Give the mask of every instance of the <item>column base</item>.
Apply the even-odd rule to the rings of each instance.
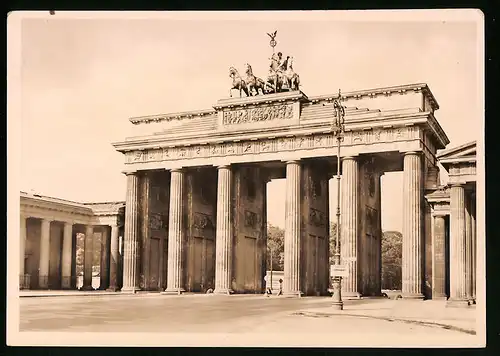
[[[161,292],[161,294],[168,295],[180,295],[186,291],[182,288],[178,289],[168,289],[168,287],[165,291]]]
[[[94,291],[95,289],[91,286],[83,286],[78,290],[83,291]]]
[[[343,303],[342,301],[338,302],[334,301],[336,302],[332,302],[331,307],[332,305],[332,309],[337,310],[343,310]]]
[[[342,292],[342,299],[349,300],[358,300],[362,298],[362,297],[361,293],[357,292]]]
[[[114,287],[110,287],[105,290],[108,292],[116,292],[120,291],[120,288],[116,286],[112,286]]]
[[[140,288],[136,287],[123,287],[121,290],[122,293],[135,294],[136,292],[140,291]]]
[[[448,299],[447,304],[446,302],[446,307],[457,308],[466,308],[471,306],[471,304],[469,300],[465,299]]]
[[[447,295],[437,294],[439,295],[432,295],[431,298],[433,300],[442,301],[446,301],[448,299]]]
[[[218,295],[229,295],[234,294],[234,291],[230,289],[215,289],[213,292],[213,294]]]
[[[422,300],[424,299],[424,295],[421,293],[401,293],[402,299],[409,299],[418,300]]]
[[[284,291],[282,295],[285,297],[297,297],[299,298],[303,296],[305,294],[301,291],[286,291],[285,293]]]

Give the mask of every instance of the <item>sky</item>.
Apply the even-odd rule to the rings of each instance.
[[[87,15],[85,19],[69,18],[60,12],[51,17],[48,13],[38,18],[21,19],[20,50],[20,116],[8,120],[20,120],[20,190],[82,202],[125,200],[125,177],[121,173],[125,158],[110,144],[141,133],[141,127],[130,124],[129,117],[211,108],[219,99],[227,97],[230,83],[228,68],[234,66],[242,71],[244,63],[249,62],[258,76],[264,76],[272,52],[266,32],[278,31],[276,49],[294,57],[294,69],[301,76],[302,91],[310,96],[370,88],[423,82],[429,85],[440,106],[435,116],[450,139],[450,148],[479,138],[480,130],[478,87],[479,73],[477,16],[459,19],[433,16],[405,22],[405,16],[399,16],[353,20],[348,17],[329,17],[323,11],[318,15],[273,16],[249,13],[239,16],[188,15],[161,17],[126,18],[124,13],[105,19]],[[382,226],[384,230],[401,230],[402,208],[402,173],[389,173],[382,178]],[[284,179],[269,183],[268,204],[282,201],[285,192]],[[284,228],[284,205],[278,204],[279,208],[269,209],[268,221]],[[332,184],[332,204],[335,195]]]

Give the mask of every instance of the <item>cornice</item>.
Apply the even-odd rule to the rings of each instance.
[[[474,140],[461,145],[440,151],[437,155],[439,159],[445,159],[445,156],[449,156],[454,154],[452,153],[460,153],[460,151],[465,149],[467,148],[466,153],[470,149],[475,149],[477,145],[475,140]]]
[[[133,124],[145,124],[164,121],[183,120],[210,115],[215,115],[217,111],[227,107],[233,107],[251,105],[256,105],[262,103],[269,103],[283,101],[299,101],[315,103],[321,101],[330,102],[340,97],[338,94],[315,96],[308,98],[302,91],[287,92],[240,98],[231,98],[221,99],[214,105],[213,109],[196,110],[162,114],[133,117],[128,120]],[[439,105],[427,84],[422,83],[385,87],[346,92],[341,94],[341,99],[360,99],[365,97],[372,98],[381,95],[390,96],[396,94],[404,94],[407,92],[423,92],[429,100],[433,110],[439,109]]]
[[[255,96],[240,98],[228,98],[219,100],[215,106],[214,104],[214,109],[219,110],[226,108],[233,108],[244,107],[252,105],[280,103],[291,101],[301,101],[305,102],[309,100],[303,92],[299,91],[291,91],[293,92],[288,92],[271,94]]]
[[[145,124],[156,122],[179,120],[192,119],[192,118],[208,116],[216,114],[216,111],[212,109],[207,109],[203,110],[191,111],[172,113],[154,115],[135,117],[133,117],[128,120],[134,125],[146,123]]]
[[[72,214],[76,214],[84,216],[90,216],[93,214],[92,209],[79,204],[73,204],[47,200],[21,196],[21,201],[20,199],[21,206],[40,208],[40,209],[56,211]]]
[[[411,84],[395,86],[377,88],[346,92],[341,94],[341,99],[360,99],[366,97],[372,98],[381,95],[389,96],[395,94],[404,94],[411,91],[415,92],[422,91],[429,99],[429,100],[434,111],[440,109],[437,101],[426,83],[418,83],[416,84]],[[309,98],[311,102],[326,101],[332,101],[340,96],[337,94],[331,94],[329,95],[314,96]]]
[[[20,202],[21,210],[32,209],[39,209],[45,212],[54,212],[75,216],[84,220],[99,216],[107,216],[120,215],[125,206],[124,202],[85,203],[79,203],[72,201],[57,198],[38,195],[30,195],[25,192],[21,192]],[[112,205],[106,209],[106,205]]]
[[[444,165],[445,164],[447,164],[451,166],[455,165],[459,165],[461,163],[476,163],[476,156],[468,156],[470,157],[451,158],[440,159],[439,162]]]
[[[435,137],[440,145],[444,148],[445,147],[450,143],[450,141],[445,132],[435,117],[432,113],[429,113],[429,125],[432,129],[435,134]]]
[[[128,151],[180,147],[182,146],[187,147],[194,145],[206,145],[225,142],[236,142],[250,140],[270,139],[280,137],[285,137],[304,136],[331,132],[331,122],[327,120],[321,122],[303,123],[295,125],[287,126],[285,131],[282,127],[257,128],[239,131],[223,132],[213,132],[205,134],[200,134],[195,137],[189,134],[173,137],[154,135],[131,138],[125,141],[112,143],[116,150],[123,153]],[[383,116],[345,121],[345,131],[361,131],[376,128],[399,127],[417,125],[427,123],[429,114],[428,112],[414,112],[410,114],[402,114],[396,113],[392,115]]]

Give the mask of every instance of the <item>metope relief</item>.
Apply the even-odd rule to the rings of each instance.
[[[282,120],[293,119],[293,105],[275,105],[273,106],[261,107],[248,109],[227,111],[223,112],[223,125],[243,124],[263,121]]]

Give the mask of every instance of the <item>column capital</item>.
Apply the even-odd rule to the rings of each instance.
[[[300,164],[301,160],[302,159],[294,159],[290,160],[286,160],[282,162],[285,162],[287,164]]]
[[[421,155],[421,152],[419,151],[409,151],[405,152],[401,152],[403,153],[403,156],[410,155]]]
[[[341,157],[341,161],[348,160],[356,160],[359,158],[356,156],[350,155],[352,156],[347,156]]]
[[[461,182],[453,182],[455,183],[451,183],[449,184],[450,188],[456,187],[461,188],[465,188],[465,184]]]
[[[174,172],[183,173],[184,171],[185,170],[181,167],[177,167],[179,168],[173,168],[168,170],[172,173]]]
[[[218,168],[216,169],[222,169],[227,168],[228,170],[231,166],[231,164],[223,164],[215,166]]]
[[[136,170],[128,170],[126,171],[122,171],[121,173],[127,176],[132,175],[137,175],[138,173],[138,171]]]
[[[449,212],[432,212],[431,216],[434,217],[438,217],[443,218],[449,215]]]

